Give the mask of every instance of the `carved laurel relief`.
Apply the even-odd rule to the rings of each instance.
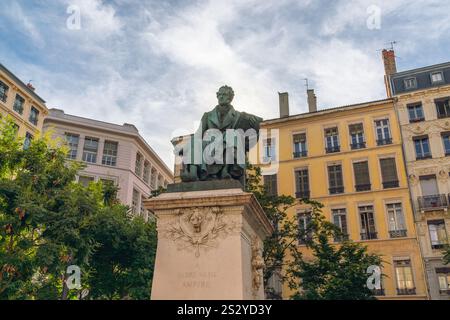
[[[217,247],[219,240],[224,238],[230,234],[240,230],[238,223],[230,218],[225,219],[223,211],[220,207],[192,207],[194,208],[178,209],[175,211],[176,215],[174,219],[167,223],[162,229],[163,236],[175,242],[177,246],[178,250],[186,250],[193,251],[198,258],[202,249],[206,250]]]

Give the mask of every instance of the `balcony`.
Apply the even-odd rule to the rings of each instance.
[[[310,197],[310,192],[309,190],[305,190],[305,191],[296,192],[296,198],[299,199],[309,199]]]
[[[344,193],[344,187],[342,186],[338,187],[333,187],[329,188],[329,193],[332,194],[339,194]]]
[[[367,191],[371,190],[371,184],[363,184],[359,185],[355,185],[355,190],[358,191],[356,192]]]
[[[361,142],[359,143],[353,143],[350,145],[352,150],[358,149],[362,149],[366,148],[366,144],[365,142]]]
[[[293,155],[294,158],[300,158],[307,157],[307,151],[302,151],[300,152],[294,152]]]
[[[360,234],[361,236],[361,240],[370,240],[377,239],[377,232],[369,232],[367,233],[365,232]]]
[[[435,243],[431,245],[432,249],[435,250],[440,250],[444,249],[447,245],[447,243]]]
[[[431,195],[418,197],[418,203],[420,212],[421,211],[431,211],[436,210],[443,209],[448,207],[448,200],[446,195],[444,194],[440,194],[438,195]]]
[[[383,182],[383,187],[384,189],[395,188],[399,187],[399,181],[389,181],[387,182]]]
[[[397,288],[397,294],[400,295],[415,295],[416,293],[416,288],[401,288],[403,289]]]
[[[327,154],[328,153],[333,153],[340,152],[340,146],[329,146],[325,148]]]
[[[393,231],[389,231],[390,238],[402,238],[407,236],[407,230],[391,230]]]
[[[385,296],[385,292],[384,288],[379,288],[381,289],[373,289],[372,292],[374,296]]]
[[[430,153],[426,153],[426,154],[417,155],[416,158],[416,160],[421,160],[432,159],[432,155]]]
[[[377,145],[379,146],[392,144],[392,138],[384,138],[386,139],[381,139],[377,140]]]

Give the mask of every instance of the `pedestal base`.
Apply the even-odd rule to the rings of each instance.
[[[166,193],[145,202],[145,207],[155,213],[158,219],[158,244],[152,288],[152,299],[161,300],[171,299],[176,300],[221,300],[264,299],[262,247],[263,241],[274,230],[254,196],[239,189],[218,190]]]

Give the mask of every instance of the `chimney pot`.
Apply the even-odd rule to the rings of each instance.
[[[308,102],[309,112],[316,112],[317,110],[317,98],[315,94],[314,89],[308,89],[307,92],[307,98]]]
[[[280,93],[279,91],[279,104],[280,114],[280,118],[287,117],[289,117],[289,99],[288,92]]]

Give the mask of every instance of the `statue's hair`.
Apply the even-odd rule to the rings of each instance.
[[[225,85],[221,87],[220,87],[217,93],[221,91],[221,90],[225,90],[229,92],[231,94],[231,98],[234,98],[234,92],[232,88],[226,85]]]

